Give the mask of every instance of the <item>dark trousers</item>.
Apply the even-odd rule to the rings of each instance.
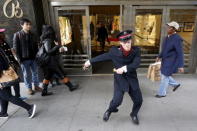
[[[63,79],[67,76],[66,75],[64,71],[61,67],[60,64],[59,66],[57,62],[57,65],[47,65],[47,66],[42,68],[44,73],[44,78],[45,80],[49,80],[49,81],[53,78],[54,74],[57,78],[61,79]]]
[[[31,105],[28,104],[23,101],[19,98],[15,96],[14,97],[11,93],[11,87],[5,87],[7,88],[0,89],[0,93],[1,107],[1,113],[3,114],[7,113],[8,107],[8,102],[12,102],[12,103],[21,107],[27,110],[27,112],[30,108],[31,110]]]
[[[105,45],[105,39],[102,39],[100,42],[103,52],[104,51]]]
[[[141,107],[143,100],[140,88],[139,88],[135,90],[134,90],[130,87],[129,91],[128,93],[131,98],[133,102],[133,106],[131,114],[132,116],[136,116],[138,113]],[[117,110],[118,106],[120,106],[123,100],[123,97],[125,92],[120,90],[114,89],[114,93],[112,101],[110,103],[109,109],[107,109],[111,112],[115,112]]]
[[[13,86],[13,87],[15,94],[16,97],[20,97],[20,86],[18,82],[17,84]]]

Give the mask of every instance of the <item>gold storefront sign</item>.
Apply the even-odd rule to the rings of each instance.
[[[19,18],[23,17],[23,11],[20,7],[20,5],[18,1],[19,0],[16,0],[16,4],[11,0],[6,0],[6,1],[3,6],[3,11],[4,15],[8,18],[13,18],[14,17]],[[8,6],[11,6],[11,13],[9,16],[8,13]]]

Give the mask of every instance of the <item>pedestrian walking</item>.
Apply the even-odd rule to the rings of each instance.
[[[172,86],[173,87],[173,91],[175,91],[180,87],[180,83],[177,82],[172,76],[173,74],[178,72],[183,73],[184,71],[184,64],[183,43],[183,39],[178,35],[176,31],[179,29],[179,25],[177,22],[173,21],[169,23],[167,23],[167,31],[168,35],[164,38],[164,41],[162,46],[162,50],[158,57],[157,57],[156,61],[161,61],[161,80],[159,89],[157,95],[154,97],[160,98],[165,97],[167,94],[167,90],[168,86]]]

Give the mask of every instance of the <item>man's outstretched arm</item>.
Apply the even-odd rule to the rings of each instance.
[[[105,53],[101,55],[100,55],[85,62],[84,67],[84,69],[87,68],[93,63],[104,61],[108,61],[112,59],[111,58],[110,53]]]

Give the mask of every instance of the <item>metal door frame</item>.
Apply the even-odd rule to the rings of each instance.
[[[87,38],[83,41],[86,42],[87,42],[87,51],[88,59],[92,58],[91,57],[91,44],[90,29],[89,11],[89,7],[87,6],[62,6],[58,7],[53,7],[54,9],[54,18],[55,20],[53,24],[56,29],[56,32],[59,32],[57,33],[59,40],[60,38],[60,31],[58,17],[58,11],[61,10],[84,10],[85,12],[85,16],[87,17],[86,21],[87,19],[87,24],[86,22],[87,26],[86,28],[87,32]],[[78,72],[80,73],[75,73],[72,75],[91,75],[92,73],[92,68],[89,69],[89,70],[85,72],[81,71]],[[79,55],[82,56],[84,55]]]

